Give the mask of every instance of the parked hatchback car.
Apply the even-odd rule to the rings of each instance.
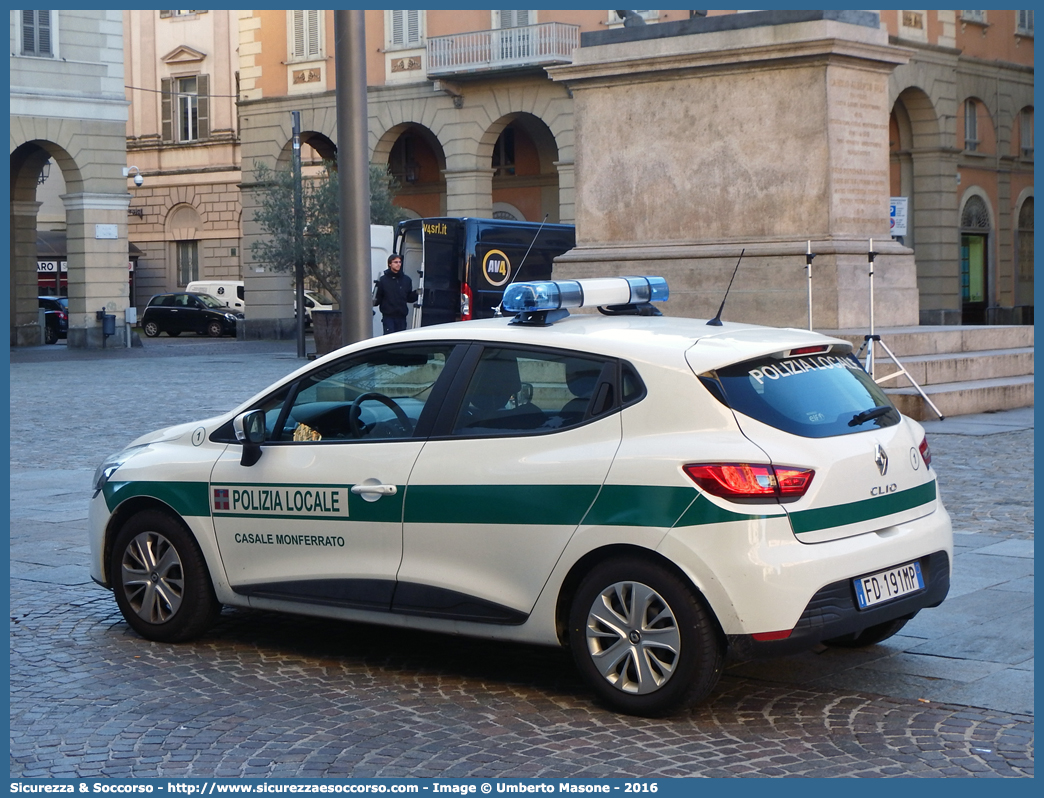
[[[668,289],[659,277],[515,284],[504,293],[504,309],[518,316],[431,326],[348,346],[305,366],[224,415],[147,434],[99,466],[90,510],[91,574],[112,591],[128,624],[148,640],[182,641],[202,634],[224,604],[569,648],[592,690],[613,709],[650,716],[669,712],[707,697],[719,678],[726,651],[771,656],[817,645],[864,646],[892,636],[920,610],[940,604],[948,590],[952,557],[951,522],[940,498],[923,427],[899,414],[841,340],[806,331],[648,315]],[[568,314],[561,305],[609,305],[614,315]]]
[[[58,340],[67,338],[68,324],[68,297],[40,296],[38,300],[38,306],[45,311],[44,342],[49,345],[56,344]]]
[[[164,332],[171,336],[177,336],[184,332],[192,332],[217,337],[236,334],[237,320],[242,319],[244,315],[232,311],[222,302],[208,294],[181,292],[161,294],[152,297],[142,316],[141,327],[147,337],[155,337]]]

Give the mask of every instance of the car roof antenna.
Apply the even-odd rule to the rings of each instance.
[[[721,315],[731,287],[737,272],[746,248],[742,249],[731,279],[724,296],[718,311],[714,318],[707,322],[707,326],[722,326]]]
[[[512,276],[504,287],[504,291],[513,283],[515,279],[521,272],[521,270],[541,231],[550,214],[546,212],[536,232],[530,245]],[[502,314],[502,302],[494,308],[494,316],[499,318]]]

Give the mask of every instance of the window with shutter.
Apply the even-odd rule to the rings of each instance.
[[[291,58],[301,60],[321,58],[322,54],[321,11],[317,10],[295,10],[290,12],[292,31]]]
[[[421,10],[390,10],[390,35],[389,44],[394,47],[416,47],[421,45],[423,36],[421,28]]]
[[[169,78],[161,78],[161,137],[163,141],[170,142],[174,141],[173,124],[173,81]]]
[[[34,11],[22,10],[21,14],[22,26],[22,55],[38,57],[53,57],[51,11]]]
[[[183,143],[209,138],[209,75],[195,75],[193,76],[161,79],[161,136],[164,141]]]
[[[1034,10],[1019,10],[1017,13],[1017,21],[1016,32],[1021,35],[1033,36],[1034,28],[1033,18],[1034,14]]]
[[[978,103],[973,99],[968,99],[965,103],[965,123],[964,127],[965,133],[965,150],[970,151],[976,151],[979,143],[977,118],[978,114]]]
[[[500,27],[504,28],[521,27],[530,25],[532,20],[535,16],[534,12],[527,10],[503,10],[499,12],[500,18]]]
[[[197,139],[201,140],[209,138],[209,75],[199,75],[197,78]]]

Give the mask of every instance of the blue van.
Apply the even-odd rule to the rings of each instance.
[[[408,219],[397,224],[395,250],[403,259],[403,268],[413,281],[414,288],[421,289],[419,325],[411,318],[411,326],[424,326],[461,320],[489,318],[495,315],[505,288],[513,282],[551,279],[553,259],[575,246],[575,227],[570,225],[477,218],[444,218]]]

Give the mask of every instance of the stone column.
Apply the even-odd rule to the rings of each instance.
[[[573,224],[575,220],[575,165],[573,161],[555,161],[554,165],[558,172],[559,180],[559,222],[565,224]]]
[[[68,254],[69,316],[68,346],[72,348],[95,348],[125,345],[125,311],[129,304],[127,217],[130,194],[83,193],[61,195],[66,211],[66,227]],[[97,312],[102,310],[116,316],[116,334],[104,341],[101,321],[97,319]]]
[[[446,182],[446,216],[451,217],[469,217],[490,218],[492,214],[492,185],[493,169],[447,169],[442,172]]]
[[[958,172],[956,151],[951,148],[914,149],[911,155],[913,191],[913,206],[910,220],[914,230],[914,244],[918,251],[917,270],[920,293],[920,324],[943,325],[959,325],[961,321],[961,299],[959,280],[959,238],[955,232],[959,227],[956,176]]]
[[[892,242],[889,230],[888,78],[894,67],[909,60],[910,51],[890,45],[875,13],[822,12],[763,12],[650,26],[650,32],[627,28],[584,37],[571,65],[547,70],[571,89],[575,103],[575,212],[578,247],[555,261],[560,276],[648,273],[666,275],[672,290],[666,313],[707,318],[717,311],[741,251],[745,253],[725,310],[726,320],[806,327],[808,314],[804,256],[808,239],[817,255],[813,268],[813,325],[822,329],[865,327],[869,321],[868,247],[871,238],[878,254],[875,271],[876,325],[918,324],[918,296],[913,251]]]
[[[11,238],[10,269],[10,279],[11,346],[34,346],[43,344],[43,330],[39,325],[38,302],[37,247],[36,243],[38,210],[43,203],[33,201],[11,201],[10,234]]]

